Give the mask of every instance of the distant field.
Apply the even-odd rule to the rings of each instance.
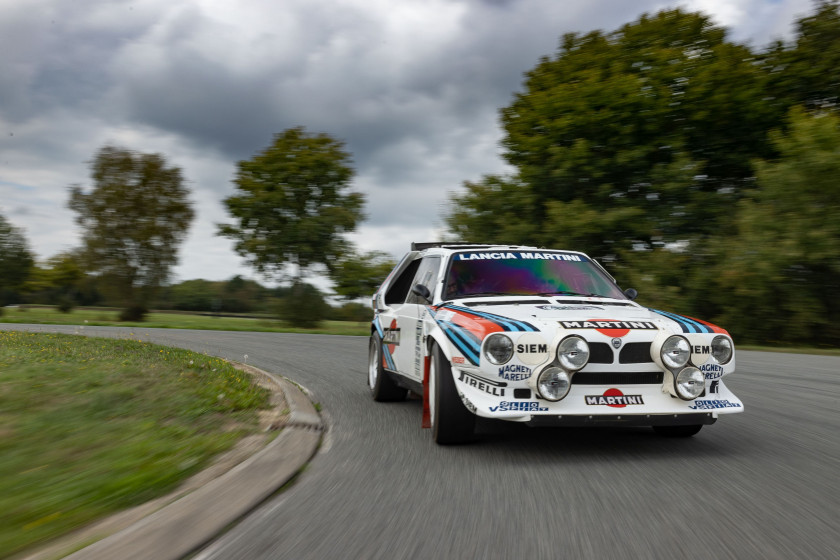
[[[148,314],[146,322],[120,322],[118,318],[119,310],[106,308],[95,308],[75,309],[69,313],[63,313],[52,307],[5,307],[0,316],[0,330],[3,323],[62,324],[77,325],[139,327],[214,330],[275,332],[291,332],[315,334],[354,335],[367,336],[371,330],[368,322],[325,321],[319,329],[303,329],[291,327],[280,321],[267,317],[259,318],[247,317],[211,316],[178,312],[155,312]]]

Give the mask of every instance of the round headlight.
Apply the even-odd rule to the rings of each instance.
[[[725,336],[719,335],[714,338],[711,345],[711,349],[712,357],[720,364],[726,364],[731,360],[733,353],[732,344],[729,338]]]
[[[687,367],[680,371],[675,377],[675,389],[679,397],[684,400],[692,400],[701,395],[705,387],[705,379],[704,375],[699,369],[692,367]]]
[[[545,369],[539,376],[537,382],[537,389],[541,398],[551,401],[558,401],[564,398],[570,389],[570,378],[568,372],[561,368],[555,366]]]
[[[488,336],[485,341],[484,348],[484,355],[493,365],[502,365],[506,363],[512,358],[514,349],[512,340],[503,334],[495,333]]]
[[[589,346],[585,340],[577,336],[569,336],[561,341],[557,350],[557,358],[563,368],[571,373],[584,367],[588,362],[590,354]]]
[[[668,337],[662,346],[660,353],[663,363],[670,369],[677,369],[686,365],[690,357],[691,351],[690,345],[684,337],[677,335]]]

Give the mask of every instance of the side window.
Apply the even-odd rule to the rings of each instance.
[[[393,282],[385,295],[385,305],[391,305],[405,302],[413,285],[413,281],[421,262],[420,258],[409,264],[406,268]]]
[[[407,303],[420,304],[424,304],[428,302],[410,292],[410,288],[418,284],[424,284],[433,294],[436,287],[435,284],[437,280],[440,267],[441,260],[439,256],[433,256],[423,258],[410,286]]]

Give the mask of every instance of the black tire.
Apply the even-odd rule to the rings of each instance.
[[[436,344],[432,347],[429,396],[433,438],[436,443],[445,445],[469,443],[473,440],[475,428],[475,415],[466,408],[457,393],[450,365],[443,353]]]
[[[387,373],[383,370],[382,363],[382,341],[374,335],[370,337],[369,350],[369,360],[368,383],[373,399],[378,402],[388,402],[405,400],[407,394],[407,390],[399,387]]]
[[[689,437],[693,436],[699,432],[704,425],[682,425],[680,426],[652,426],[653,430],[659,435],[669,437]]]

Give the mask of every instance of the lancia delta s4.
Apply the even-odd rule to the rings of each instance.
[[[471,440],[477,416],[547,426],[650,426],[661,435],[690,437],[722,415],[743,412],[743,404],[725,385],[726,377],[735,371],[733,342],[726,330],[704,321],[638,305],[634,289],[623,291],[599,263],[580,252],[512,246],[415,243],[372,297],[373,317],[369,347],[368,385],[375,401],[404,400],[409,390],[423,396],[423,426],[431,428],[435,442],[447,445]]]

